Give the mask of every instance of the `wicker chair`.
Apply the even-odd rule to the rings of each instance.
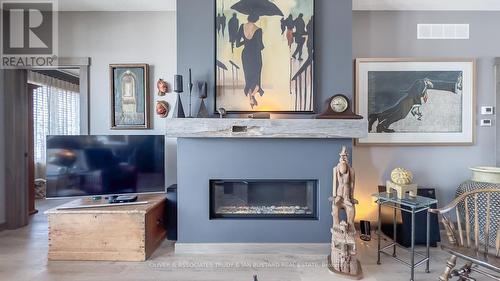
[[[498,218],[496,214],[492,216],[491,211],[492,206],[500,204],[500,189],[479,189],[462,194],[458,197],[450,204],[444,208],[428,210],[433,213],[441,214],[443,223],[449,243],[441,246],[443,250],[451,254],[451,257],[448,259],[446,268],[439,278],[442,281],[447,281],[457,277],[457,280],[470,281],[477,280],[470,276],[473,273],[477,273],[495,280],[500,280],[500,276],[495,275],[500,273],[500,230]],[[455,269],[457,262],[457,257],[465,261],[465,265],[461,268]],[[456,216],[456,223],[452,221],[451,216]]]

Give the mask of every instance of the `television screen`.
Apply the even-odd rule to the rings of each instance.
[[[46,174],[48,198],[127,194],[165,192],[165,141],[164,136],[47,136]]]

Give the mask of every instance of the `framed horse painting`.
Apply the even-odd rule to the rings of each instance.
[[[356,59],[356,99],[358,113],[368,118],[368,138],[358,140],[357,144],[401,144],[406,145],[458,144],[465,145],[474,143],[475,113],[475,61],[471,59],[408,59],[393,58],[389,59]]]

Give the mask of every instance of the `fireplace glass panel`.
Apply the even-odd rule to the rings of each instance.
[[[318,184],[317,180],[210,180],[210,219],[237,218],[276,218],[305,219],[317,219],[317,193]]]

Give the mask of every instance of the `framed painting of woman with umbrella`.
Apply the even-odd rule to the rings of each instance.
[[[261,112],[302,112],[314,113],[314,0],[216,0],[215,25],[216,47],[215,66],[216,88],[215,109],[224,108],[228,113]]]

